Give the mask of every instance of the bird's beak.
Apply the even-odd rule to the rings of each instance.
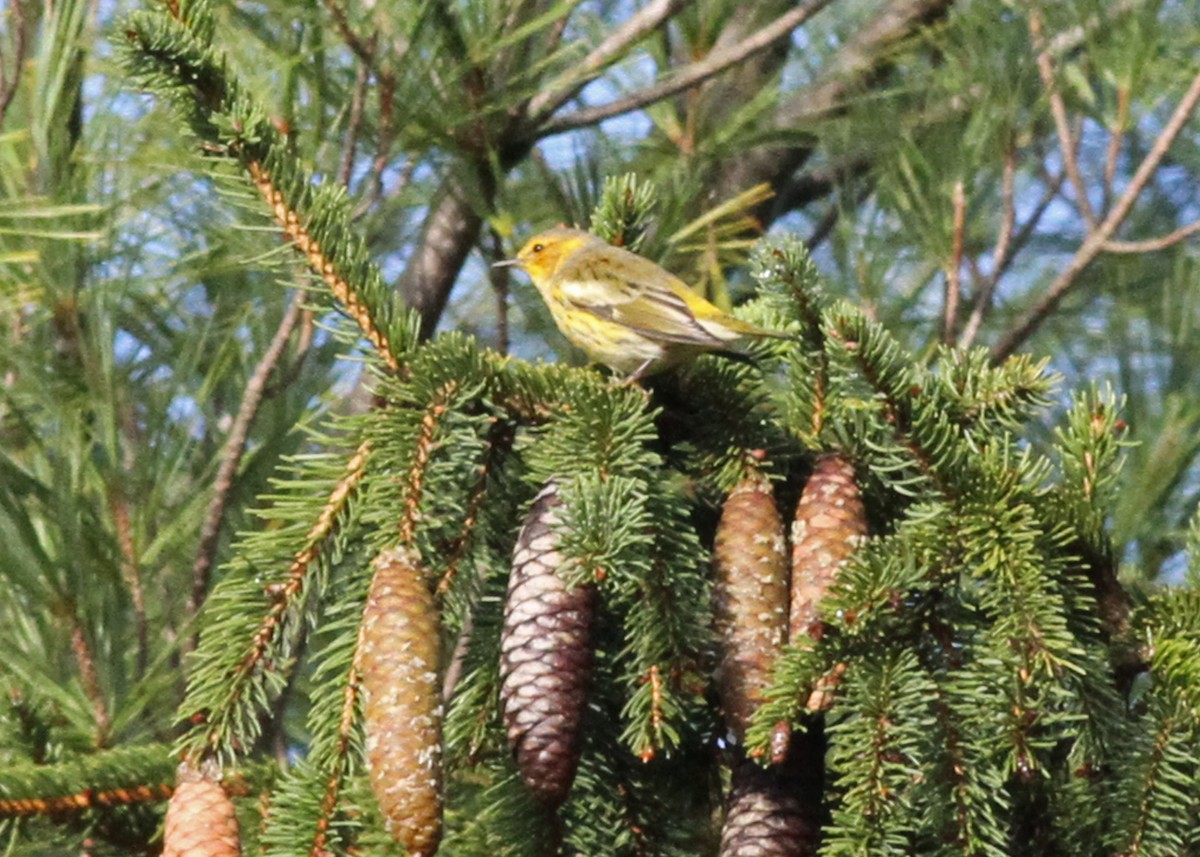
[[[515,259],[508,259],[495,262],[492,266],[494,268],[517,266],[521,266],[521,260],[513,258]]]

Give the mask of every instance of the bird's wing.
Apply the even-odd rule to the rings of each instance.
[[[712,348],[722,347],[740,334],[730,329],[724,338],[699,322],[684,296],[676,291],[689,288],[681,281],[671,278],[676,289],[669,288],[663,281],[664,272],[650,261],[625,255],[616,266],[602,259],[574,264],[558,272],[557,290],[561,299],[574,308],[627,327],[652,340]],[[601,275],[600,270],[614,270],[619,273]]]

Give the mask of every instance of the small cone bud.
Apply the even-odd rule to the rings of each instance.
[[[859,489],[854,480],[854,468],[848,460],[837,454],[828,454],[819,458],[799,500],[792,528],[792,556],[789,642],[800,643],[804,638],[819,639],[822,630],[818,622],[819,606],[840,567],[865,539],[867,532],[865,512]]]
[[[169,802],[164,827],[163,857],[238,857],[241,853],[238,827],[233,803],[220,784],[220,772],[215,763],[207,762],[195,769],[185,761],[178,769],[176,787]]]
[[[713,555],[715,582],[713,594],[716,629],[720,646],[717,682],[726,722],[736,739],[741,741],[753,713],[762,701],[763,692],[770,682],[773,665],[783,643],[787,625],[787,569],[783,523],[776,507],[771,486],[766,478],[756,473],[740,482],[726,499],[716,533]]]
[[[405,847],[410,857],[430,857],[436,852],[442,835],[441,705],[438,669],[440,654],[440,628],[432,597],[417,559],[406,549],[389,549],[380,553],[374,562],[375,570],[364,611],[359,656],[368,764],[371,783],[391,836]]]
[[[525,519],[516,542],[501,636],[501,701],[506,732],[521,777],[541,802],[553,808],[561,804],[571,788],[581,753],[581,729],[592,659],[590,630],[594,609],[594,590],[591,586],[569,587],[557,573],[563,562],[554,528],[558,523],[561,503],[555,483],[549,482],[539,493]]]

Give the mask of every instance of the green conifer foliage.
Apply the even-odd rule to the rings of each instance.
[[[993,364],[984,352],[941,347],[921,356],[861,309],[826,296],[804,247],[789,236],[762,239],[752,252],[756,298],[736,312],[792,336],[760,345],[747,363],[707,356],[642,386],[625,386],[596,368],[521,361],[451,332],[422,341],[416,315],[402,306],[369,258],[344,196],[331,184],[317,184],[214,44],[210,2],[178,0],[127,21],[124,63],[143,88],[172,102],[225,181],[245,191],[314,275],[315,303],[364,358],[372,407],[327,418],[262,499],[262,523],[242,532],[199,619],[199,647],[191,654],[174,750],[101,753],[102,771],[47,762],[0,773],[0,816],[61,813],[73,798],[100,817],[133,787],[159,787],[172,756],[230,779],[256,771],[273,749],[267,735],[286,735],[282,772],[236,794],[246,852],[271,855],[1177,855],[1200,849],[1200,571],[1190,585],[1134,600],[1118,581],[1107,526],[1122,445],[1113,395],[1080,394],[1051,438],[1036,442],[1056,381],[1044,364],[1020,357]],[[814,471],[818,489],[834,463],[854,521],[835,520],[818,586],[805,584],[801,615],[787,639],[785,522],[801,504],[793,538],[809,538],[815,517],[803,492]],[[608,182],[591,222],[610,239],[636,245],[657,192],[632,178]],[[746,595],[741,559],[769,564],[765,633],[753,633],[752,687],[730,691],[730,640],[760,630],[729,605]],[[0,720],[30,742],[44,732],[38,708],[8,699]],[[559,715],[571,732],[525,742],[543,718]],[[553,610],[575,611],[542,623],[525,611],[543,596]],[[101,801],[72,787],[79,779],[111,785]],[[545,686],[571,703],[555,712],[535,691]],[[720,503],[749,490],[755,509]]]

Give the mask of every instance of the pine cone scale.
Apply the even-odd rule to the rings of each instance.
[[[507,597],[501,643],[501,697],[507,736],[523,780],[543,803],[553,807],[562,803],[572,784],[581,749],[581,729],[592,660],[590,636],[595,594],[593,586],[569,587],[557,573],[564,561],[558,549],[558,537],[553,530],[561,503],[554,483],[548,483],[533,503],[517,539]]]

